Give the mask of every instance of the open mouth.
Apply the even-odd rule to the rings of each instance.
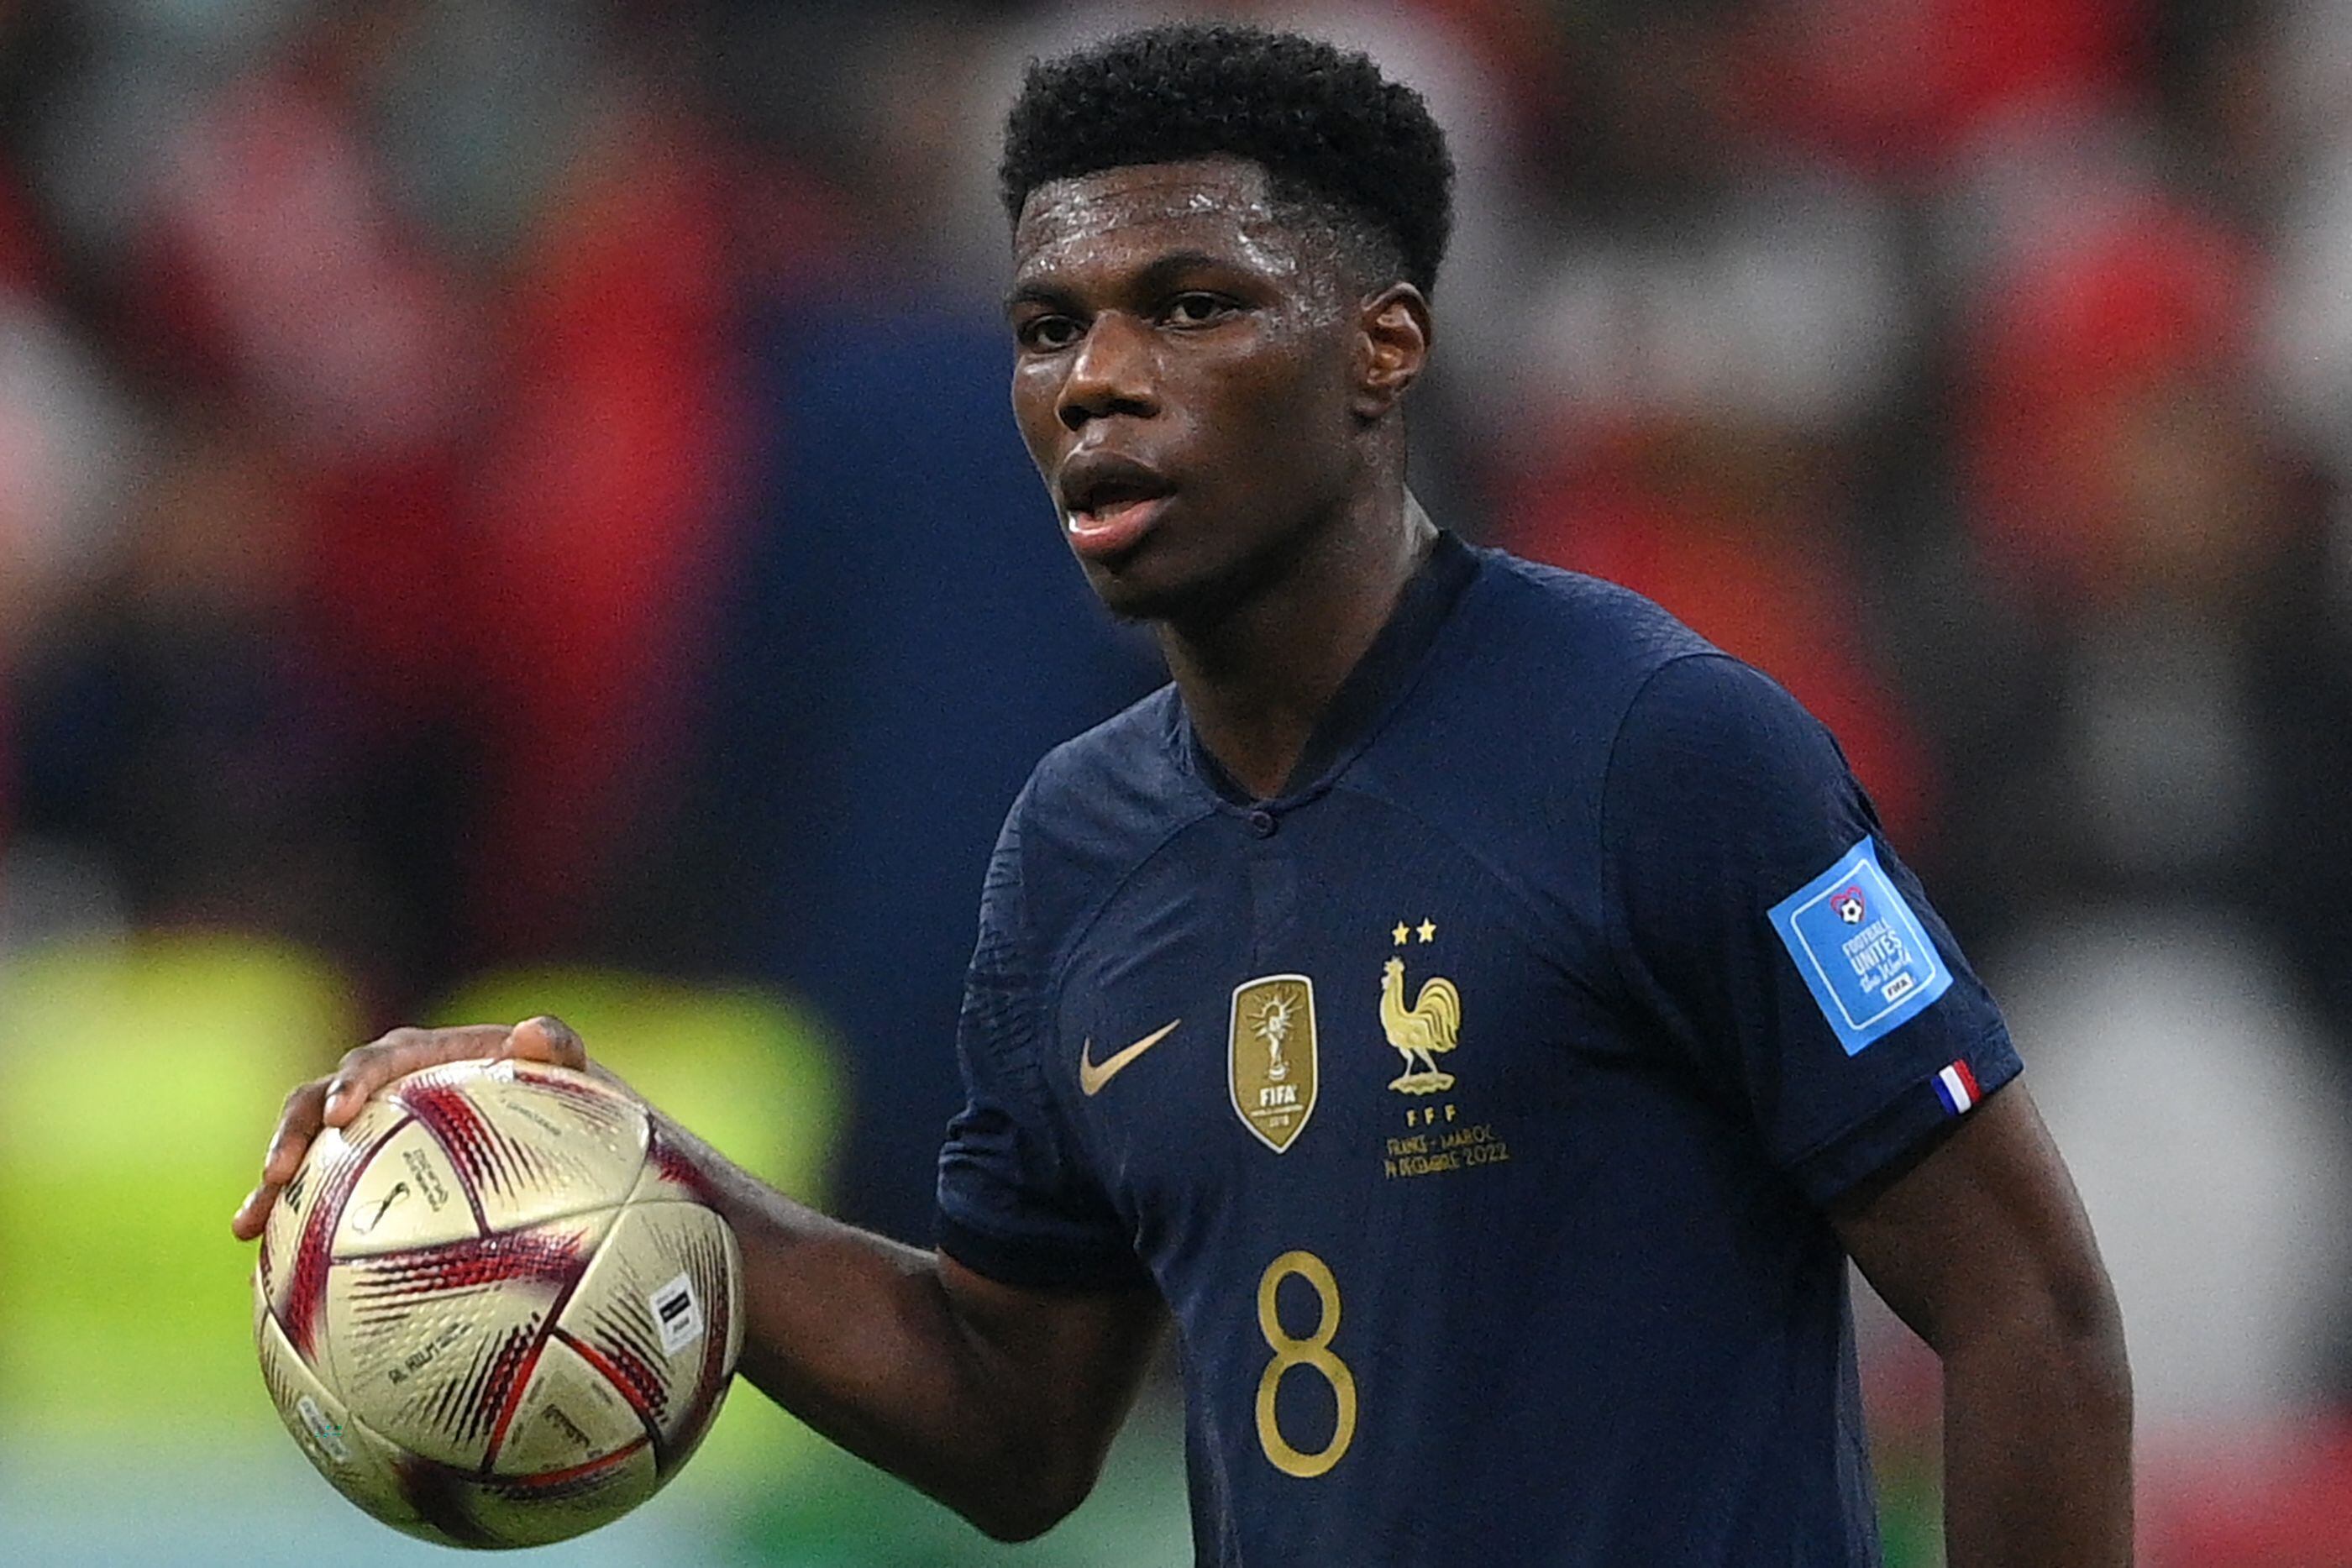
[[[1150,469],[1121,460],[1080,461],[1072,465],[1078,472],[1066,474],[1061,486],[1066,528],[1075,549],[1088,558],[1100,559],[1122,554],[1138,545],[1164,511],[1175,487]]]
[[[1164,497],[1159,496],[1134,495],[1105,497],[1073,510],[1074,528],[1094,528],[1113,526],[1136,510],[1150,505]]]

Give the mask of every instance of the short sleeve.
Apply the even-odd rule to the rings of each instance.
[[[959,1027],[958,1052],[966,1092],[966,1106],[951,1122],[940,1159],[938,1189],[940,1249],[976,1272],[1009,1284],[1039,1288],[1122,1289],[1150,1283],[1124,1227],[1075,1149],[1045,1082],[1041,1053],[1045,1011],[1045,976],[1026,916],[1019,825],[1029,798],[1025,793],[1008,820],[991,862],[982,895],[980,936],[968,977]]]
[[[1826,729],[1775,683],[1728,656],[1704,653],[1672,662],[1653,674],[1629,707],[1611,758],[1603,803],[1604,877],[1611,944],[1629,1000],[1686,1062],[1749,1120],[1768,1158],[1821,1205],[1909,1153],[2016,1076],[2020,1064],[1999,1011],[1911,873],[1883,836],[1875,814]]]

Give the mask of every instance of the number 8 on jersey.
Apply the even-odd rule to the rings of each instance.
[[[1256,1295],[1260,1332],[1275,1354],[1260,1378],[1255,1405],[1257,1432],[1268,1460],[1285,1473],[1303,1479],[1322,1476],[1335,1467],[1349,1448],[1357,1421],[1357,1393],[1351,1371],[1329,1348],[1339,1324],[1340,1304],[1337,1282],[1328,1264],[1311,1252],[1295,1249],[1277,1258],[1263,1274]],[[1277,1420],[1276,1396],[1285,1373],[1302,1366],[1322,1376],[1331,1388],[1336,1403],[1336,1423],[1330,1442],[1318,1453],[1301,1453],[1285,1438]],[[1277,1315],[1276,1297],[1283,1280],[1295,1276],[1306,1280],[1318,1300],[1318,1317],[1313,1331],[1303,1340],[1285,1333]]]

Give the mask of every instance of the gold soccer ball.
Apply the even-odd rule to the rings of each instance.
[[[346,1497],[382,1521],[427,1541],[470,1547],[522,1547],[561,1541],[612,1521],[653,1495],[688,1458],[717,1414],[736,1364],[741,1336],[740,1249],[731,1230],[638,1104],[593,1077],[539,1063],[455,1063],[416,1072],[383,1089],[345,1130],[323,1132],[272,1209],[254,1275],[256,1337],[264,1380],[284,1422],[313,1465]]]

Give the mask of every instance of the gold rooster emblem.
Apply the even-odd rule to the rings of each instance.
[[[1389,1043],[1405,1058],[1406,1071],[1388,1085],[1391,1090],[1414,1095],[1438,1092],[1453,1088],[1456,1079],[1438,1068],[1433,1057],[1455,1050],[1461,1017],[1461,998],[1454,983],[1440,976],[1426,980],[1410,1009],[1404,1002],[1404,964],[1393,956],[1385,963],[1381,1006],[1381,1020]]]

